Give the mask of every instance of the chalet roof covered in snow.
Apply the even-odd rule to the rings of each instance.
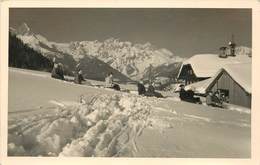
[[[214,77],[210,77],[212,78],[209,78],[205,80],[199,81],[195,83],[190,84],[185,87],[185,91],[186,90],[192,89],[195,90],[195,93],[204,94],[206,94],[206,90],[213,81],[214,79]]]
[[[252,63],[250,62],[246,62],[248,63],[241,63],[224,65],[214,76],[208,79],[191,84],[187,86],[186,85],[186,89],[194,88],[196,93],[205,94],[208,89],[215,81],[218,78],[219,74],[225,71],[231,76],[233,80],[241,86],[246,92],[251,93],[252,89],[252,72],[251,74],[252,68],[251,70]]]
[[[182,66],[185,65],[190,64],[194,72],[197,77],[211,77],[215,75],[222,67],[228,64],[234,64],[251,62],[251,58],[246,55],[238,55],[234,57],[228,56],[230,57],[225,58],[221,58],[217,55],[219,54],[197,54],[185,61],[184,61]]]

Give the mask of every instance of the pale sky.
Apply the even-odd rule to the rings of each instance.
[[[252,17],[251,9],[165,9],[120,9],[116,8],[104,9],[97,8],[71,9],[64,9],[58,8],[54,9],[42,8],[43,9],[36,8],[32,9],[24,8],[16,9],[14,8],[10,10],[10,26],[16,28],[25,21],[34,33],[38,33],[44,36],[50,41],[63,42],[90,40],[97,40],[102,41],[111,37],[118,38],[122,41],[130,41],[134,43],[143,43],[150,42],[158,48],[165,48],[171,51],[176,55],[183,57],[189,57],[198,53],[217,53],[220,46],[226,46],[234,33],[237,45],[241,45],[251,47],[252,33]]]

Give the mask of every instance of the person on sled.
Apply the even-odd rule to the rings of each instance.
[[[61,63],[57,64],[58,63],[54,63],[53,69],[51,75],[52,78],[60,79],[61,80],[66,80],[64,78],[64,74],[63,67]]]
[[[141,81],[137,83],[138,93],[140,95],[145,95],[146,91],[143,81]]]
[[[195,94],[193,90],[191,89],[186,91],[185,88],[185,87],[182,83],[180,86],[179,98],[183,101],[194,103],[198,103],[201,104],[201,101],[199,97],[194,97]]]
[[[119,85],[114,83],[113,80],[113,74],[114,73],[110,72],[105,79],[105,86],[106,88],[110,88],[120,91],[120,86]]]
[[[211,91],[209,91],[206,97],[206,103],[209,107],[210,106],[216,107],[223,108],[223,105],[221,100],[219,99],[218,94],[218,93],[213,94],[213,92]]]
[[[154,84],[150,84],[148,87],[148,89],[146,93],[145,92],[145,96],[152,97],[163,98],[163,95],[160,93],[155,91],[155,89]]]
[[[74,82],[77,84],[82,84],[82,81],[86,81],[83,76],[82,74],[82,70],[79,69],[78,73],[77,71],[75,75]]]

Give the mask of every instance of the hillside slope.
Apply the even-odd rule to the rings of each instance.
[[[9,76],[8,145],[8,156],[71,156],[90,157],[94,156],[105,157],[167,157],[190,158],[251,158],[251,114],[223,109],[216,108],[179,101],[175,98],[160,99],[156,98],[149,98],[127,93],[81,85],[66,82],[50,78],[50,74],[41,72],[16,69],[9,68]],[[79,104],[79,98],[82,97],[85,103]]]
[[[46,71],[51,71],[52,67],[52,63],[49,58],[42,56],[42,54],[29,47],[25,44],[19,39],[14,35],[11,33],[9,33],[9,66],[14,67],[30,69]]]

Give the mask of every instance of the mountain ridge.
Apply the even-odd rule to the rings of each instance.
[[[122,41],[116,38],[109,38],[102,41],[95,40],[93,41],[73,41],[65,43],[61,43],[50,41],[40,34],[33,33],[30,28],[25,22],[21,26],[16,29],[10,27],[10,32],[16,34],[18,38],[22,40],[26,44],[35,50],[43,54],[43,56],[50,58],[57,57],[62,63],[62,58],[67,58],[65,65],[70,65],[69,69],[74,70],[73,65],[87,59],[89,65],[92,58],[93,61],[100,61],[97,63],[103,63],[104,68],[99,68],[96,72],[104,72],[107,70],[118,72],[123,76],[120,77],[126,77],[133,80],[147,79],[149,68],[151,65],[156,75],[169,75],[168,78],[173,78],[180,65],[186,58],[179,57],[170,51],[164,48],[158,48],[150,43],[148,42],[144,44],[134,43],[127,41]],[[251,48],[240,46],[236,48],[237,55],[245,54],[250,56],[252,55]],[[91,68],[85,67],[86,75]],[[167,74],[161,73],[167,70]],[[68,62],[70,58],[72,62]],[[173,73],[173,76],[168,74]],[[110,67],[113,69],[108,69]]]
[[[10,29],[11,32],[16,33],[17,37],[21,39],[25,43],[37,51],[41,52],[45,56],[50,56],[50,54],[56,54],[56,56],[62,57],[62,53],[68,54],[72,56],[75,61],[79,61],[85,57],[85,56],[94,57],[106,63],[116,70],[117,70],[128,77],[135,80],[142,79],[145,73],[145,71],[151,64],[155,67],[162,65],[166,63],[169,64],[178,62],[182,62],[184,59],[175,55],[170,51],[164,48],[157,49],[155,46],[148,42],[144,44],[132,43],[129,41],[120,41],[119,39],[111,38],[107,39],[103,41],[74,41],[66,43],[59,43],[50,41],[46,38],[40,34],[35,34],[26,23],[24,23],[16,30],[13,28]]]

